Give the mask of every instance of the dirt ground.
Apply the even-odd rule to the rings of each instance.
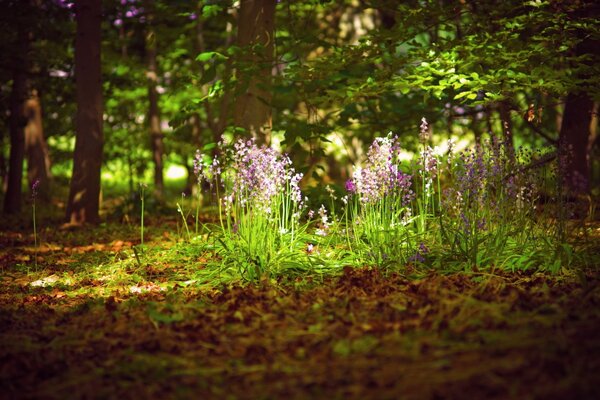
[[[176,283],[166,290],[159,286],[174,277],[167,264],[148,263],[138,290],[113,288],[104,280],[74,274],[69,284],[35,284],[41,276],[68,276],[67,269],[102,262],[100,268],[107,268],[129,242],[114,241],[109,245],[83,245],[75,240],[54,244],[53,251],[39,255],[43,270],[35,275],[23,268],[32,253],[23,240],[6,232],[2,234],[0,298],[0,398],[62,399],[81,398],[350,399],[600,399],[600,282],[596,272],[575,272],[553,276],[543,273],[484,271],[445,275],[432,271],[418,278],[367,268],[345,268],[333,277],[265,281],[251,285],[233,284],[208,288]]]

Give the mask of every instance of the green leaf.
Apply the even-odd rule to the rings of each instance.
[[[218,52],[210,51],[208,52],[204,52],[199,54],[196,58],[197,61],[203,62],[207,62],[212,59],[223,60],[227,59],[228,57]]]

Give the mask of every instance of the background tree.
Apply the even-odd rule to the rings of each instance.
[[[29,57],[32,34],[26,21],[27,12],[31,9],[29,1],[19,5],[11,1],[8,5],[8,9],[18,20],[14,49],[12,69],[12,84],[9,102],[9,111],[10,153],[7,180],[7,188],[4,200],[4,212],[8,214],[20,212],[21,207],[23,164],[25,153],[25,127],[27,123],[27,117],[25,113],[25,102],[28,96]]]
[[[566,186],[575,194],[590,193],[590,150],[595,139],[592,133],[595,128],[592,123],[594,110],[594,102],[589,92],[588,85],[598,84],[597,76],[594,72],[594,63],[600,60],[600,36],[580,28],[575,31],[579,41],[572,50],[574,55],[577,59],[576,64],[571,66],[576,72],[577,78],[586,83],[585,87],[575,87],[570,90],[566,98],[559,138],[559,143],[561,155],[564,161],[563,169]],[[573,12],[578,19],[583,16],[596,19],[600,18],[600,5],[595,2],[582,2],[585,6]]]
[[[77,110],[76,121],[76,141],[73,159],[73,170],[66,214],[67,221],[72,224],[80,224],[88,222],[94,223],[99,221],[100,179],[103,143],[102,118],[103,102],[102,97],[101,52],[100,46],[101,40],[102,0],[82,0],[75,3],[75,10],[77,29],[75,43],[75,67]]]
[[[240,51],[236,72],[237,83],[236,98],[234,109],[234,121],[235,125],[243,128],[260,142],[265,143],[270,143],[270,131],[272,127],[271,98],[272,98],[271,81],[275,43],[275,16],[276,0],[241,0],[238,18],[238,27],[237,40]]]
[[[597,40],[600,35],[592,1],[565,2],[512,0],[498,3],[451,0],[411,1],[375,0],[367,2],[346,1],[224,1],[104,0],[102,66],[104,99],[104,182],[108,195],[118,194],[121,204],[133,206],[138,182],[158,181],[163,174],[166,195],[183,190],[173,186],[174,175],[193,188],[192,158],[197,148],[209,155],[223,139],[227,144],[242,134],[252,134],[289,154],[295,165],[305,173],[304,185],[343,182],[371,139],[391,132],[400,136],[404,150],[418,151],[418,124],[423,115],[431,122],[436,144],[451,136],[464,141],[482,141],[494,136],[521,146],[547,147],[554,155],[559,144],[583,135],[583,139],[566,145],[577,153],[570,166],[589,176],[591,192],[598,193],[598,161],[590,155],[588,173],[578,163],[599,148],[589,138],[595,122],[589,108],[599,101]],[[75,30],[71,0],[55,0],[38,3],[39,12],[24,12],[26,2],[0,0],[11,11],[2,15],[0,46],[3,54],[14,54],[18,64],[26,54],[29,59],[28,86],[39,93],[44,128],[57,190],[66,185],[73,167],[75,97],[71,38]],[[12,62],[0,59],[0,106],[8,111],[12,89],[18,81]],[[29,52],[18,51],[18,26],[31,30]],[[0,115],[0,127],[5,137],[9,131],[9,111]],[[150,125],[163,146],[147,146]],[[3,141],[0,160],[10,158],[8,140]],[[577,95],[587,99],[584,107],[574,104]]]
[[[155,19],[155,6],[152,0],[144,0],[146,22],[147,26],[145,38],[145,44],[147,67],[146,75],[148,82],[148,122],[150,137],[152,156],[154,167],[154,187],[156,196],[162,198],[164,193],[163,172],[163,164],[164,148],[159,105],[159,97],[157,89],[158,81],[157,50],[157,44],[156,31],[154,27]]]
[[[40,200],[48,201],[50,198],[50,184],[51,176],[50,167],[51,167],[47,144],[44,136],[41,103],[37,91],[33,90],[29,99],[25,102],[24,109],[24,113],[27,118],[27,124],[25,128],[25,145],[27,157],[27,169],[28,181],[30,189],[37,181],[37,192]]]

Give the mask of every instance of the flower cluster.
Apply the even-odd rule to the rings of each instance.
[[[426,120],[424,116],[421,121],[420,127],[419,142],[423,144],[427,143],[430,139],[430,135],[429,128],[427,120]]]
[[[399,166],[399,156],[400,148],[397,137],[388,136],[384,138],[376,138],[368,151],[365,165],[356,169],[351,180],[346,183],[346,188],[348,192],[357,194],[363,204],[373,204],[392,194],[401,196],[403,205],[406,205],[413,199],[414,195],[411,189],[412,179],[410,175],[403,173]]]
[[[414,255],[409,258],[408,261],[411,262],[425,263],[427,254],[429,254],[430,250],[429,249],[425,244],[425,243],[421,242],[417,250]]]
[[[463,226],[463,231],[467,234],[477,231],[487,231],[494,225],[502,224],[509,219],[529,214],[535,209],[535,199],[537,195],[537,191],[532,174],[525,174],[519,171],[518,162],[513,154],[509,153],[510,149],[500,141],[494,140],[492,142],[458,154],[453,169],[454,184],[445,193],[444,200],[449,211],[456,216]],[[525,159],[531,155],[524,154]]]
[[[318,211],[319,216],[320,218],[320,222],[319,227],[316,232],[317,235],[322,236],[326,236],[331,226],[331,223],[328,216],[327,211],[324,206],[325,205],[321,205]]]
[[[251,206],[269,213],[271,204],[275,196],[289,189],[291,200],[300,205],[303,201],[299,185],[303,175],[295,172],[291,165],[291,160],[286,156],[282,156],[275,150],[266,146],[258,147],[253,140],[235,142],[232,158],[232,166],[234,171],[233,180],[233,195],[241,206]]]
[[[213,182],[215,182],[222,172],[220,163],[219,159],[216,155],[210,163],[204,163],[204,156],[198,149],[193,160],[194,173],[196,177],[199,184],[204,180],[212,186]]]
[[[31,189],[31,197],[34,199],[38,198],[37,197],[40,183],[40,179],[36,179],[34,183],[32,184]]]

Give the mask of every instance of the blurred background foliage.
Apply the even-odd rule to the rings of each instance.
[[[151,146],[149,86],[157,92],[163,165],[167,192],[191,191],[194,180],[192,160],[197,148],[210,155],[218,141],[251,134],[289,154],[297,168],[306,174],[302,184],[308,189],[322,183],[343,184],[373,138],[394,132],[408,153],[418,151],[419,124],[423,116],[430,122],[434,145],[454,137],[462,147],[495,136],[514,142],[514,146],[557,147],[561,135],[569,137],[562,122],[570,95],[587,97],[594,109],[581,117],[590,119],[585,152],[576,155],[589,159],[588,177],[592,193],[598,195],[599,171],[596,112],[600,95],[598,54],[600,35],[598,7],[593,1],[575,0],[490,1],[452,0],[407,1],[385,0],[247,0],[239,1],[217,0],[106,0],[102,2],[102,63],[104,98],[104,125],[103,194],[136,197],[139,182],[153,182],[153,155],[157,150]],[[9,112],[15,68],[26,68],[29,94],[36,90],[42,112],[42,122],[55,188],[66,186],[71,172],[75,114],[73,48],[75,29],[72,2],[67,0],[0,0],[3,11],[0,21],[0,169],[5,189],[9,155]],[[263,129],[248,129],[237,109],[240,98],[252,92],[258,98],[257,113],[266,112]],[[246,39],[242,26],[253,25],[252,12],[242,12],[243,6],[274,10],[272,26],[264,25],[265,32]],[[27,28],[30,44],[24,64],[18,37],[19,26]],[[148,61],[154,52],[154,68]]]

